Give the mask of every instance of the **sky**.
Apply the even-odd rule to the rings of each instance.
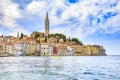
[[[5,35],[12,35],[16,36],[17,34],[17,32],[22,32],[25,34],[30,35],[33,31],[37,31],[44,32],[44,28],[45,24],[44,24],[46,12],[48,12],[49,16],[50,24],[50,33],[62,33],[66,35],[68,37],[73,37],[77,38],[82,41],[85,45],[88,44],[95,45],[93,44],[101,45],[106,49],[106,53],[109,55],[120,55],[120,0],[0,0],[0,35],[4,34]]]

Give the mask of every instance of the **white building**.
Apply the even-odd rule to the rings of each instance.
[[[14,42],[14,54],[17,55],[23,55],[23,44],[21,42],[17,41],[18,42]]]
[[[53,46],[47,43],[41,43],[41,55],[52,55],[53,53]]]
[[[37,43],[35,45],[35,55],[40,55],[40,45],[41,44]]]
[[[25,41],[22,42],[23,48],[23,54],[28,55],[30,54],[30,47],[29,42]]]

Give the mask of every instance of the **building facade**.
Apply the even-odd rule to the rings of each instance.
[[[53,53],[53,46],[47,43],[42,43],[40,44],[41,46],[41,55],[52,55]]]

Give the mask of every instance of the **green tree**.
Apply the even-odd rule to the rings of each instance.
[[[73,41],[78,44],[81,45],[83,45],[82,41],[80,41],[76,38],[72,38],[71,41]]]
[[[50,38],[51,37],[55,37],[55,34],[49,34],[48,37]]]
[[[20,38],[21,39],[23,39],[24,35],[25,34],[21,33]]]
[[[38,44],[39,42],[40,44],[39,36],[40,38],[40,34],[38,33],[36,33],[34,37],[34,38]]]
[[[47,37],[45,37],[45,42],[47,42]]]
[[[58,39],[58,40],[62,38],[65,42],[66,40],[66,36],[64,34],[58,33],[54,33],[56,34],[49,34],[49,38],[52,37],[54,37]]]
[[[40,36],[40,34],[38,33],[35,34],[35,39],[39,38]]]
[[[80,41],[80,40],[76,38],[72,38],[71,40],[70,36],[68,39],[65,38],[67,37],[63,34],[59,33],[54,33],[56,34],[49,34],[49,38],[52,37],[53,37],[57,38],[57,42],[60,41],[58,40],[62,38],[66,43],[66,40],[69,41],[74,41],[76,44],[83,45],[82,41]]]

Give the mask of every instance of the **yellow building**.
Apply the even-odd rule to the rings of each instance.
[[[30,45],[30,55],[34,55],[35,53],[35,49],[36,45],[35,47],[36,43],[37,42],[31,41],[29,45]]]
[[[45,38],[41,38],[39,39],[40,43],[45,43]]]
[[[57,43],[57,39],[54,37],[50,37],[49,40],[50,43]]]
[[[0,42],[0,54],[4,53],[4,43],[2,42]]]
[[[104,54],[105,56],[105,50],[102,46],[96,45],[87,45],[85,46],[86,48],[86,55],[90,56],[95,55],[93,56],[102,55]]]
[[[100,48],[100,46],[98,45],[93,45],[92,51],[92,55],[99,55],[100,53],[99,54]]]
[[[30,44],[29,42],[30,48],[30,55],[39,55],[40,53],[40,44],[34,41],[32,43],[32,40]]]
[[[67,51],[67,45],[59,43],[56,43],[55,46],[57,49],[57,55],[62,55],[60,56],[65,55],[66,55]]]
[[[83,56],[84,54],[84,46],[76,45],[72,45],[71,47],[75,49],[76,53],[74,54],[77,56]]]
[[[12,43],[6,42],[5,45],[5,53],[8,53],[12,55],[14,52],[14,44]]]
[[[89,45],[84,46],[86,47],[86,55],[89,55],[87,56],[91,55],[91,47],[93,46]]]

